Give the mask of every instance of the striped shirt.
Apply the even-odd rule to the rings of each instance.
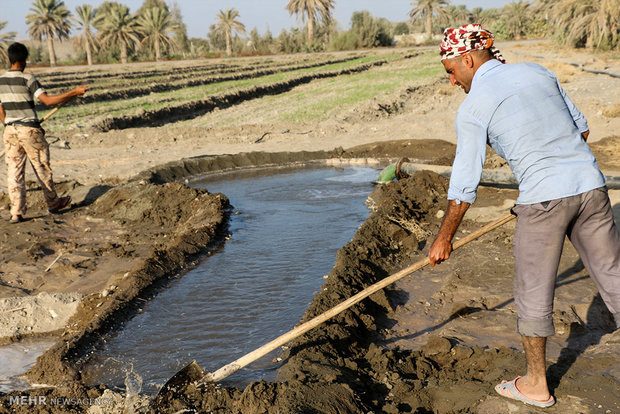
[[[5,119],[5,123],[17,122],[38,123],[38,118],[35,109],[34,99],[46,92],[34,75],[24,73],[18,70],[10,70],[0,77],[0,103],[3,107],[6,115]]]

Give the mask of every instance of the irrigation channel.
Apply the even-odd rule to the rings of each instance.
[[[226,194],[234,208],[230,223],[230,237],[217,252],[172,284],[144,306],[141,312],[108,340],[103,348],[84,368],[87,383],[101,383],[151,394],[155,394],[167,379],[195,358],[204,369],[215,370],[293,328],[297,324],[335,262],[337,251],[350,240],[369,214],[365,202],[373,187],[378,171],[369,167],[339,168],[292,168],[228,173],[193,182],[194,186]],[[275,381],[278,352],[274,352],[228,378],[224,383],[242,387],[255,380]]]

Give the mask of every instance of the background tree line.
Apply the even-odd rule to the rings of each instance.
[[[31,39],[44,42],[31,48],[31,61],[56,64],[55,39],[68,39],[72,32],[76,52],[75,62],[106,63],[153,59],[199,57],[214,55],[286,53],[358,49],[393,45],[395,36],[425,32],[429,43],[434,43],[445,27],[473,23],[479,23],[494,32],[500,40],[549,37],[562,45],[603,50],[620,50],[620,0],[551,0],[513,1],[502,8],[483,9],[477,8],[470,10],[464,5],[450,5],[448,0],[413,0],[409,14],[399,23],[372,16],[367,10],[353,13],[348,30],[341,30],[333,18],[334,0],[288,0],[285,6],[289,13],[296,16],[305,28],[284,29],[276,37],[268,30],[262,34],[255,28],[248,33],[238,11],[234,8],[219,10],[216,23],[210,26],[205,38],[189,38],[178,5],[169,6],[164,0],[145,0],[136,13],[131,13],[128,7],[116,1],[106,1],[96,8],[86,4],[76,7],[74,13],[68,10],[62,0],[34,0],[26,19]],[[15,38],[15,32],[1,33],[7,23],[0,20],[0,61],[7,62],[6,48]]]

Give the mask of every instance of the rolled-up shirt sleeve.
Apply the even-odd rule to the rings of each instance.
[[[448,194],[448,200],[455,200],[459,202],[463,201],[471,204],[475,201],[477,189],[481,178],[486,153],[487,133],[487,128],[467,112],[459,111],[455,121],[455,128],[457,135],[457,146],[455,158],[452,169]]]

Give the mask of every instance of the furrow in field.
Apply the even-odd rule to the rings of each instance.
[[[44,84],[49,89],[68,87],[74,86],[76,82],[80,83],[99,84],[100,80],[107,84],[111,80],[121,81],[126,80],[137,80],[153,78],[162,78],[169,75],[177,76],[182,75],[189,77],[195,74],[202,73],[218,74],[251,69],[258,69],[268,67],[284,66],[316,61],[316,57],[306,57],[302,58],[296,57],[293,59],[283,58],[264,60],[238,61],[240,60],[228,61],[224,63],[216,63],[189,65],[171,68],[168,66],[164,69],[134,70],[129,70],[125,72],[117,72],[113,74],[109,72],[100,70],[92,70],[85,72],[69,72],[49,74],[42,73],[37,75]]]
[[[264,76],[233,81],[220,82],[204,85],[182,88],[176,88],[172,90],[128,99],[81,103],[80,98],[76,98],[76,105],[59,112],[46,123],[48,129],[52,132],[62,129],[83,128],[101,122],[103,117],[143,116],[145,112],[156,110],[170,106],[175,106],[205,100],[222,93],[231,93],[231,91],[259,86],[269,85],[290,80],[300,76],[329,71],[348,69],[361,64],[370,63],[380,59],[376,56],[370,56],[346,62]],[[395,54],[385,58],[389,60],[400,59],[402,55]]]
[[[142,84],[146,85],[155,82],[171,82],[179,80],[197,79],[211,77],[218,77],[215,75],[250,73],[262,70],[267,70],[286,69],[297,66],[317,67],[323,65],[327,65],[331,61],[343,62],[357,59],[361,56],[357,55],[344,59],[306,59],[292,63],[291,61],[279,62],[274,64],[252,65],[241,66],[235,65],[230,68],[211,71],[197,71],[178,74],[173,71],[167,72],[166,74],[145,78],[132,79],[130,83],[123,84],[118,82],[118,80],[114,80],[97,83],[93,85],[96,89],[103,88],[108,91],[132,87]]]
[[[123,67],[113,73],[107,70],[102,70],[96,69],[78,72],[46,73],[41,73],[36,76],[47,83],[52,84],[59,82],[67,82],[65,81],[76,82],[87,80],[108,79],[111,77],[122,79],[130,79],[151,76],[171,72],[170,68],[163,69],[134,70]],[[209,64],[190,66],[183,68],[178,68],[179,71],[188,72],[204,70],[214,70],[232,67],[234,64],[210,63]]]
[[[255,86],[229,93],[224,93],[201,100],[183,103],[179,105],[173,105],[135,115],[118,117],[110,116],[90,126],[96,130],[105,131],[134,127],[163,125],[185,119],[189,119],[199,116],[216,108],[225,108],[247,100],[259,98],[263,96],[280,94],[300,85],[308,83],[314,80],[340,76],[366,71],[372,68],[385,64],[388,60],[380,60],[373,62],[350,68],[303,75],[283,81],[265,85]]]
[[[178,126],[215,128],[232,127],[245,124],[249,122],[268,125],[308,125],[330,119],[347,120],[382,118],[409,110],[407,102],[424,85],[429,85],[430,90],[435,90],[443,77],[443,67],[437,65],[435,55],[425,54],[413,60],[400,59],[372,70],[357,73],[344,77],[326,79],[299,86],[283,94],[266,96],[256,100],[248,100],[229,110],[208,112],[196,118],[183,121]]]
[[[148,95],[152,93],[158,93],[221,82],[231,81],[255,78],[280,73],[312,68],[341,63],[357,59],[357,57],[311,63],[303,65],[298,65],[271,69],[253,70],[242,72],[236,71],[233,74],[220,76],[211,76],[204,78],[185,80],[174,82],[159,83],[153,82],[147,85],[127,88],[127,86],[117,90],[108,90],[88,94],[80,99],[80,104],[133,98]]]

